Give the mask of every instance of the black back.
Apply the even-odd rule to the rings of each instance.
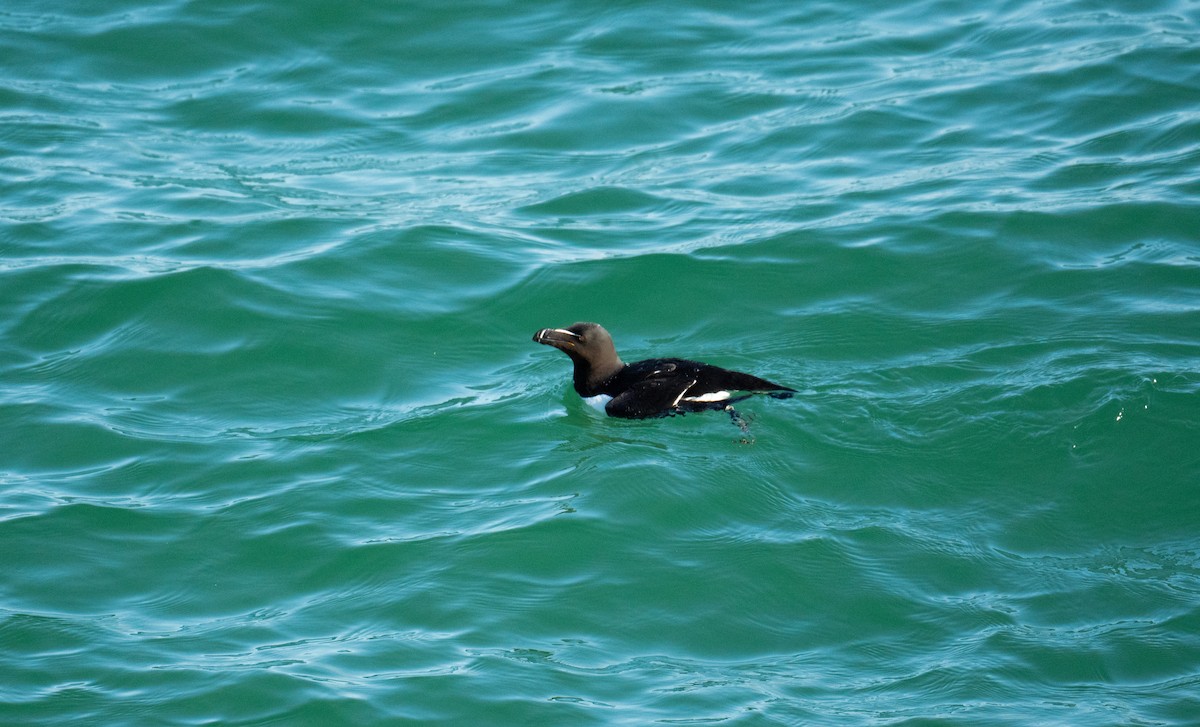
[[[606,412],[613,416],[632,418],[658,417],[680,412],[725,408],[731,402],[746,398],[733,396],[733,392],[772,392],[780,396],[790,396],[794,390],[751,375],[685,359],[665,358],[639,361],[627,365],[600,386],[598,392],[614,397],[606,406]],[[717,401],[684,401],[685,397],[698,397],[723,391],[730,392],[731,397]]]

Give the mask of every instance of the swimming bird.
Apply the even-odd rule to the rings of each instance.
[[[603,407],[609,416],[634,419],[660,417],[689,412],[718,409],[725,409],[738,421],[731,404],[761,392],[777,398],[789,398],[796,390],[751,375],[691,360],[676,358],[655,358],[627,364],[619,358],[609,331],[597,323],[581,322],[565,328],[543,328],[533,335],[533,341],[559,349],[570,357],[574,365],[573,381],[576,392],[585,399],[597,396],[611,397]]]

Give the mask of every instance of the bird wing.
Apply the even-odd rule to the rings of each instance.
[[[651,377],[631,386],[608,402],[605,407],[606,413],[610,416],[635,419],[667,416],[679,402],[690,387],[695,384],[695,379]]]

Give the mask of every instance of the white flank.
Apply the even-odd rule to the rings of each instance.
[[[729,391],[719,391],[715,392],[711,392],[692,397],[684,397],[683,401],[706,403],[723,401],[728,399],[732,396]]]
[[[595,408],[602,413],[605,413],[605,405],[614,398],[608,395],[601,394],[590,397],[583,398],[583,401],[589,405]]]

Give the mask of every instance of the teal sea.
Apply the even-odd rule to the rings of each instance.
[[[0,725],[1200,725],[1200,4],[1194,0],[814,0],[810,2],[355,2],[240,0],[15,1],[0,12]],[[530,340],[535,330],[600,321],[626,359],[687,356],[793,385],[797,397],[743,401],[744,433],[721,411],[637,422],[606,418],[572,391],[568,358]]]

